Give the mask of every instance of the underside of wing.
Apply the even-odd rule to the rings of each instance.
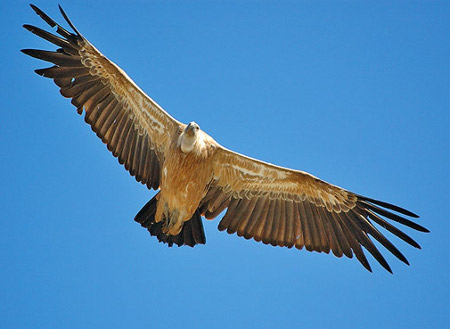
[[[227,212],[219,223],[219,230],[227,230],[229,234],[236,233],[240,236],[276,246],[294,247],[307,250],[327,253],[331,252],[338,257],[346,256],[352,258],[354,254],[364,267],[371,272],[371,268],[364,254],[362,246],[388,271],[392,272],[387,262],[372,241],[371,236],[403,262],[409,264],[403,255],[377,228],[374,224],[379,225],[416,248],[421,248],[413,239],[387,221],[386,218],[423,232],[429,231],[402,216],[419,217],[405,209],[383,202],[358,195],[323,181],[307,173],[283,168],[247,157],[219,147],[214,164],[214,175],[215,179],[200,206],[200,212],[208,219],[214,218],[227,208]]]
[[[56,27],[57,34],[53,34],[37,27],[29,25],[23,25],[27,30],[59,47],[56,51],[50,51],[31,49],[22,50],[25,54],[55,64],[51,67],[36,70],[37,74],[54,80],[63,96],[71,99],[72,104],[76,106],[78,113],[82,114],[85,110],[85,120],[113,154],[137,180],[151,188],[157,189],[159,185],[160,169],[164,157],[164,153],[173,135],[178,131],[180,124],[168,114],[155,102],[140,89],[121,69],[102,54],[78,32],[60,6],[61,13],[74,32],[67,31],[35,6],[31,5],[34,11],[48,24],[52,27]]]

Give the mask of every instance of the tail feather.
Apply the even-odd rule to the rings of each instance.
[[[157,237],[160,242],[167,243],[170,248],[175,244],[179,246],[186,245],[193,247],[197,244],[206,244],[206,239],[200,214],[198,210],[194,214],[191,219],[184,223],[182,229],[178,235],[169,235],[162,232],[163,221],[156,223],[155,220],[155,216],[157,204],[156,195],[143,207],[135,217],[135,221],[140,223],[142,227],[147,228],[151,235]]]

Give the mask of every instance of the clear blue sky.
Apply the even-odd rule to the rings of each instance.
[[[397,204],[422,215],[418,222],[431,230],[431,235],[404,229],[423,246],[419,251],[397,239],[391,238],[411,262],[410,268],[386,253],[395,275],[388,274],[370,257],[374,273],[367,272],[355,259],[339,259],[329,255],[271,247],[217,231],[218,220],[205,222],[207,245],[194,248],[166,248],[132,219],[153,194],[124,171],[52,82],[32,72],[47,65],[18,52],[22,48],[54,48],[20,27],[23,23],[46,26],[24,1],[0,2],[1,69],[0,90],[0,141],[2,148],[0,202],[1,211],[0,250],[0,328],[11,328],[444,328],[450,321],[449,261],[450,149],[450,69],[450,3],[446,1],[291,1],[205,1],[108,1],[64,1],[60,2],[77,28],[107,56],[118,64],[152,97],[172,115],[185,123],[194,120],[221,144],[236,151],[277,164],[306,171],[355,192]],[[55,1],[40,1],[35,4],[62,23]]]

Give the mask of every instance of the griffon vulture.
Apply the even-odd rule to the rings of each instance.
[[[331,252],[336,256],[356,257],[367,270],[372,270],[363,252],[362,246],[388,271],[392,272],[387,262],[372,241],[372,237],[399,259],[408,265],[407,259],[373,224],[379,225],[416,248],[421,248],[413,239],[390,223],[388,219],[422,232],[429,232],[425,228],[400,215],[418,218],[414,213],[394,205],[356,194],[321,180],[305,172],[281,167],[248,157],[224,148],[192,122],[186,125],[173,118],[135,84],[122,69],[108,59],[80,34],[60,7],[62,15],[74,32],[69,32],[35,6],[30,7],[49,25],[56,28],[57,35],[31,25],[23,25],[27,30],[59,47],[56,51],[22,49],[22,53],[55,64],[48,68],[34,70],[41,76],[53,79],[63,96],[69,98],[80,115],[85,111],[85,120],[112,153],[137,181],[159,191],[134,218],[161,242],[173,246],[205,244],[205,237],[201,216],[211,220],[227,209],[218,226],[219,230],[272,245],[327,253]]]

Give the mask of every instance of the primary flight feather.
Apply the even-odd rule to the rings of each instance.
[[[224,148],[192,122],[186,125],[173,118],[145,93],[115,64],[109,60],[81,35],[60,7],[61,13],[74,32],[69,32],[35,6],[30,6],[49,25],[56,28],[57,35],[31,25],[23,25],[27,30],[59,47],[56,51],[22,49],[25,54],[55,64],[51,67],[36,70],[36,74],[53,79],[63,96],[71,99],[79,114],[85,113],[85,120],[136,180],[159,191],[134,218],[160,241],[172,246],[205,244],[205,237],[201,216],[211,220],[227,209],[218,229],[268,244],[328,253],[338,256],[356,257],[367,270],[372,271],[361,247],[366,249],[387,270],[391,272],[389,265],[372,241],[372,237],[399,259],[408,265],[407,258],[376,228],[377,224],[416,248],[421,248],[411,237],[388,222],[386,218],[422,232],[429,230],[404,217],[419,217],[413,213],[394,205],[362,196],[323,181],[305,172],[280,167],[242,155]]]

